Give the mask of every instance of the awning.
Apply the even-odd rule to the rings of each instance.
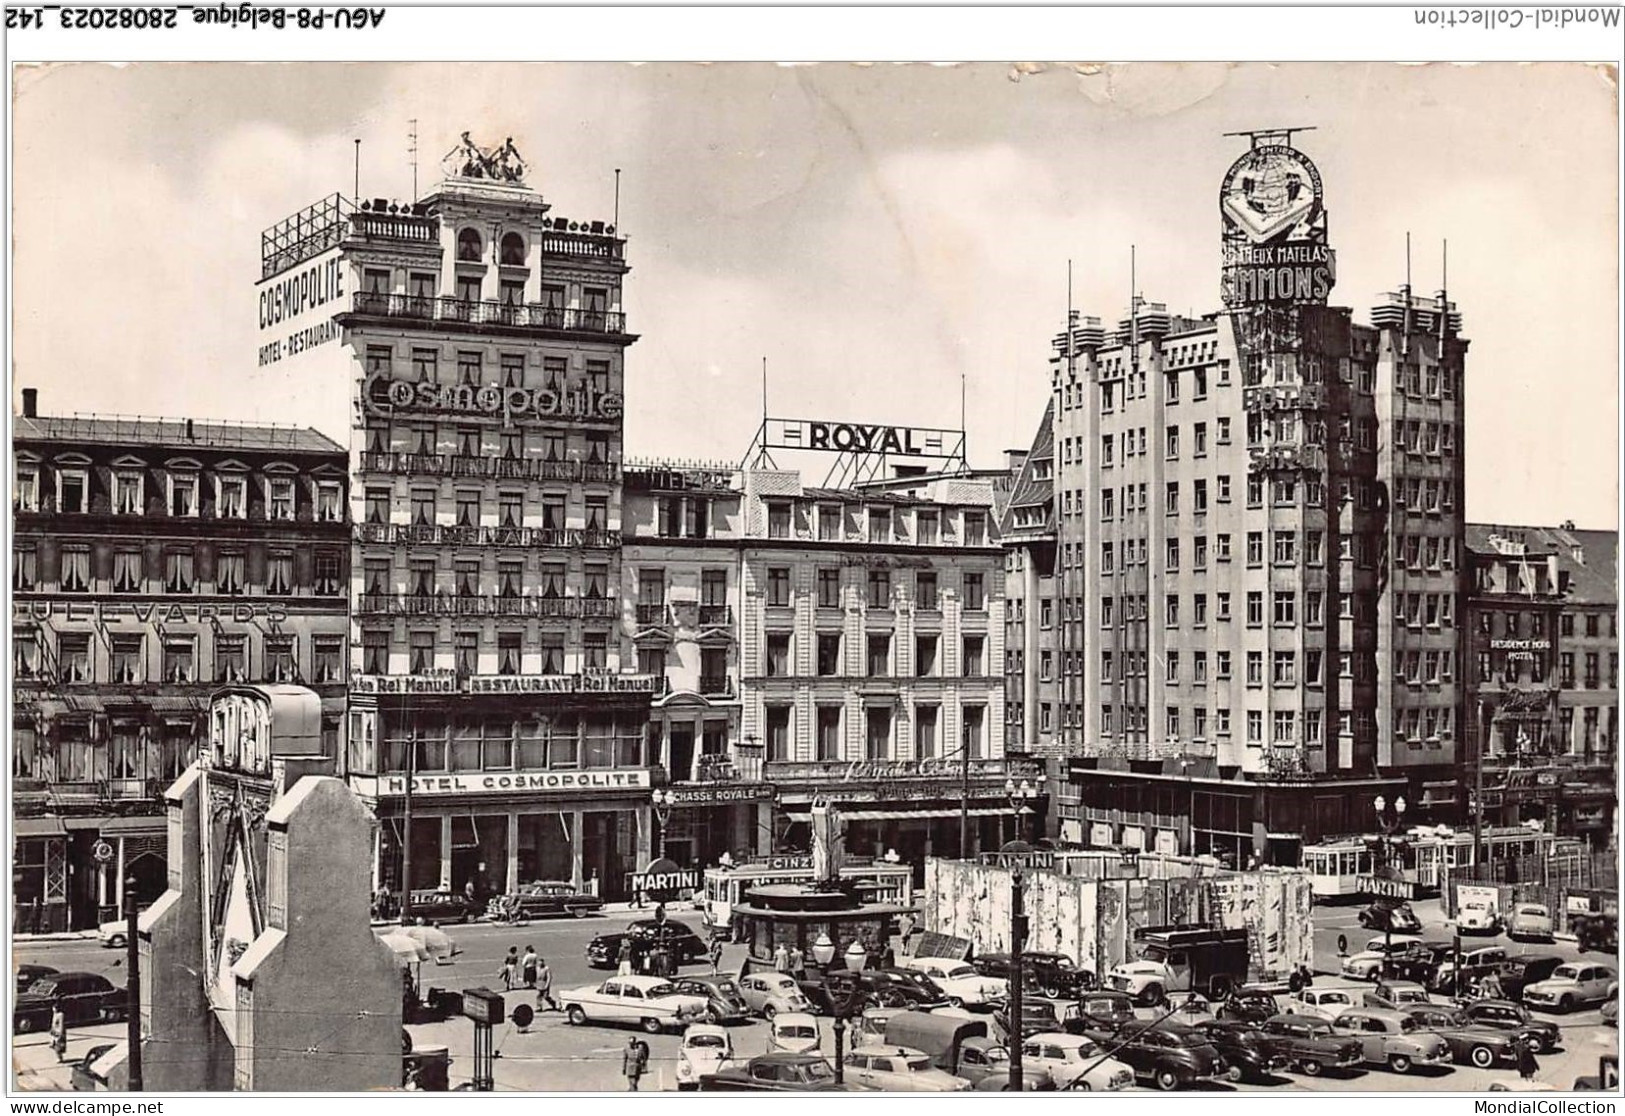
[[[105,706],[100,698],[87,695],[65,695],[60,699],[43,699],[37,702],[35,707],[41,720],[50,720],[68,717],[84,717],[105,712]]]
[[[18,818],[13,821],[13,836],[17,838],[39,838],[65,836],[65,831],[61,818],[53,816],[36,818]]]
[[[105,817],[87,816],[70,816],[63,819],[63,823],[69,831],[93,830],[100,831],[104,823],[110,819]]]
[[[102,835],[152,835],[167,834],[167,817],[163,815],[145,815],[141,816],[112,817],[101,821],[99,828]]]
[[[205,708],[205,699],[198,696],[185,695],[187,696],[159,696],[136,702],[137,705],[145,705],[155,714],[176,714],[183,713],[194,716]]]
[[[844,821],[868,821],[901,820],[961,816],[961,810],[957,807],[937,807],[933,808],[882,810],[841,811],[840,818]],[[968,816],[1008,816],[1016,812],[1013,808],[984,808],[977,807],[967,810]],[[790,812],[786,815],[791,821],[805,822],[810,821],[810,812]]]

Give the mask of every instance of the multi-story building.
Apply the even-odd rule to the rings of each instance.
[[[23,390],[23,413],[14,419],[13,643],[14,647],[13,789],[15,850],[14,899],[18,928],[60,930],[92,927],[121,913],[125,880],[134,877],[143,904],[161,895],[167,878],[162,792],[195,758],[210,692],[227,682],[299,682],[321,694],[324,741],[335,755],[343,716],[349,570],[347,464],[342,446],[313,430],[255,424],[37,413],[37,391]]]
[[[741,518],[742,495],[733,466],[652,463],[625,471],[622,626],[635,647],[639,673],[665,679],[650,711],[649,755],[666,773],[673,802],[660,833],[665,855],[683,867],[710,865],[726,853],[772,851],[772,787],[762,780],[762,742],[741,737],[739,630],[743,542]]]
[[[854,489],[807,488],[795,472],[751,469],[743,477],[740,654],[743,738],[762,742],[765,774],[779,798],[773,837],[778,845],[804,845],[810,806],[820,798],[841,804],[848,824],[847,848],[858,855],[895,851],[907,861],[958,852],[962,802],[966,803],[967,843],[974,852],[1013,835],[1007,778],[1034,778],[1041,768],[1030,761],[1006,761],[1003,734],[1004,573],[994,530],[990,479],[923,476]]]
[[[1088,841],[1294,863],[1301,841],[1371,828],[1371,799],[1405,793],[1418,821],[1454,821],[1459,807],[1455,768],[1461,707],[1456,617],[1461,613],[1463,342],[1456,313],[1444,296],[1383,295],[1369,327],[1353,324],[1349,310],[1325,305],[1333,273],[1317,170],[1277,134],[1259,136],[1225,179],[1225,310],[1186,318],[1138,297],[1113,332],[1091,317],[1074,324],[1053,400],[1062,648],[1061,731],[1082,796],[1082,834]]]
[[[1517,824],[1536,819],[1559,837],[1585,836],[1598,846],[1611,840],[1617,749],[1617,615],[1615,581],[1617,534],[1578,530],[1569,523],[1557,528],[1472,524],[1467,528],[1471,586],[1466,625],[1473,714],[1483,752],[1484,818],[1492,824]]]
[[[381,818],[376,879],[392,888],[451,888],[485,894],[539,878],[568,880],[617,898],[649,856],[651,765],[643,750],[654,678],[633,675],[620,628],[620,465],[625,350],[635,341],[620,305],[626,242],[611,225],[565,219],[529,185],[514,147],[486,153],[466,141],[448,160],[446,181],[407,205],[329,198],[276,225],[263,236],[261,361],[313,360],[353,384],[355,422],[350,450],[354,520],[352,673],[346,770]]]

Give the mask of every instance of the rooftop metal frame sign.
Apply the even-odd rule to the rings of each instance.
[[[846,487],[883,477],[893,457],[911,461],[944,461],[948,468],[967,469],[965,432],[961,430],[833,420],[765,417],[744,459],[744,468],[777,468],[770,451],[777,450],[826,452],[840,455],[823,482],[825,487]]]

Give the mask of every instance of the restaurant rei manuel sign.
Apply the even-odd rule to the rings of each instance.
[[[1325,304],[1335,280],[1335,257],[1327,244],[1322,182],[1317,168],[1299,150],[1281,144],[1261,144],[1244,153],[1227,171],[1220,190],[1220,207],[1223,226],[1221,286],[1222,300],[1226,306]]]

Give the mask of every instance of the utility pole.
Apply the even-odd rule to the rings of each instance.
[[[962,725],[961,766],[961,796],[959,856],[960,860],[969,860],[968,828],[968,806],[970,795],[969,756],[969,740],[966,731]]]
[[[1011,1091],[1023,1092],[1022,1044],[1024,1040],[1023,1015],[1023,992],[1024,974],[1023,955],[1027,932],[1027,918],[1024,907],[1023,880],[1022,870],[1018,867],[1012,869],[1011,924],[1011,988],[1009,997],[1012,1040],[1009,1050],[1009,1074]]]
[[[126,1031],[128,1087],[131,1092],[144,1092],[142,1069],[140,959],[138,932],[139,917],[136,880],[133,875],[126,874],[124,900],[126,917],[127,1019]]]
[[[1475,879],[1483,863],[1482,833],[1484,804],[1483,795],[1483,764],[1489,744],[1491,724],[1486,716],[1485,703],[1479,700],[1477,707],[1479,726],[1477,754],[1474,765],[1475,781],[1473,820],[1473,862]]]
[[[407,926],[410,922],[411,868],[413,783],[415,775],[416,737],[415,732],[407,734],[407,754],[405,792],[403,807],[403,837],[400,923]],[[404,698],[399,706],[404,722]]]

